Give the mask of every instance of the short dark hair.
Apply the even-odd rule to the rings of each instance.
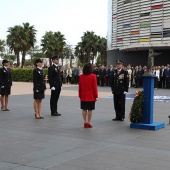
[[[93,72],[93,68],[91,63],[88,63],[84,65],[83,70],[83,74],[86,75],[94,73]]]

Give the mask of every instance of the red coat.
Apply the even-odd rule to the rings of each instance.
[[[97,83],[97,79],[95,74],[91,74],[87,75],[82,74],[81,76],[80,74],[79,81],[79,97],[81,101],[96,101],[96,98],[98,98],[98,92]]]

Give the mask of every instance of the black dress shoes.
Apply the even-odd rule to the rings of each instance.
[[[124,121],[124,119],[122,118],[120,119],[118,120],[120,121]]]
[[[119,119],[117,118],[115,118],[111,120],[115,121],[119,121]]]
[[[111,120],[115,121],[124,121],[124,119],[122,118],[115,118]]]
[[[56,113],[51,113],[51,116],[61,116],[61,113],[60,115],[57,111]]]
[[[57,116],[61,116],[61,114],[60,114],[57,112],[56,111]]]

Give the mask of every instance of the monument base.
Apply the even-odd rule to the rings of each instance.
[[[151,124],[137,123],[132,123],[130,124],[130,128],[142,129],[149,130],[158,130],[165,127],[165,123],[159,122],[154,122]]]

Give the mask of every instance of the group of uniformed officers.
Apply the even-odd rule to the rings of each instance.
[[[60,68],[58,64],[59,64],[59,58],[56,56],[51,57],[53,64],[52,66],[48,68],[48,77],[51,91],[50,104],[51,116],[60,116],[62,115],[58,113],[58,102],[61,90],[62,83],[61,76]],[[34,102],[35,118],[38,119],[44,119],[44,118],[41,114],[41,104],[42,100],[44,97],[44,91],[46,90],[45,81],[45,75],[42,69],[42,65],[43,61],[41,59],[37,59],[35,62],[36,67],[33,72],[33,82],[34,88],[33,86],[34,94]]]
[[[123,121],[125,117],[125,96],[128,91],[128,86],[129,80],[127,71],[123,69],[123,61],[119,60],[116,60],[116,69],[110,70],[109,77],[109,81],[113,95],[114,95],[114,106],[116,114],[116,117],[112,120],[115,121]],[[62,115],[58,113],[58,109],[57,105],[59,98],[61,90],[62,84],[60,67],[59,66],[59,60],[58,56],[54,56],[50,59],[52,59],[52,66],[48,68],[48,77],[51,91],[50,104],[51,116],[60,116]],[[45,75],[43,71],[42,66],[43,61],[40,59],[36,59],[35,64],[35,68],[33,72],[33,91],[35,118],[38,119],[44,119],[44,118],[41,114],[42,100],[45,96],[44,93],[46,89]],[[9,67],[9,61],[5,59],[2,62],[3,66],[0,70],[0,83],[1,105],[1,109],[4,111],[9,111],[8,106],[8,101],[11,90],[12,83],[11,72],[10,68]],[[104,67],[100,67],[102,68],[99,71],[100,79],[102,87],[104,84],[105,79],[104,75],[105,75]],[[94,69],[93,72],[95,75],[98,70]]]

